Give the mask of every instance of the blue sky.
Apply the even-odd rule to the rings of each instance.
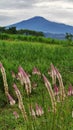
[[[40,16],[44,17],[49,20],[52,21],[63,23],[71,25],[73,25],[73,0],[44,0],[46,1],[42,0],[0,0],[0,26],[3,26],[18,22],[19,21],[20,21],[30,18],[34,16]]]

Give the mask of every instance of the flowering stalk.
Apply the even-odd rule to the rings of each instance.
[[[56,101],[55,96],[50,83],[44,74],[43,73],[43,77],[45,85],[49,93],[51,100],[52,104],[53,112],[56,112]]]
[[[58,79],[59,83],[60,90],[60,94],[61,100],[64,100],[66,96],[63,83],[61,74],[59,72],[57,68],[53,66],[55,65],[51,64],[51,72],[49,73],[48,71],[48,74],[50,74],[52,78],[53,85],[57,84],[56,83],[56,77]]]
[[[13,114],[17,120],[18,117],[19,119],[19,116],[17,112],[15,111],[14,110]]]
[[[57,102],[60,102],[59,91],[59,87],[58,89],[57,85],[54,85],[54,92]]]
[[[10,105],[14,105],[15,103],[15,101],[9,93],[7,93],[7,96],[10,103]]]
[[[48,71],[48,75],[49,73],[52,78],[52,82],[54,86],[56,83],[56,73],[55,68],[53,64],[51,64],[51,72]]]
[[[38,117],[43,115],[44,113],[44,112],[41,106],[40,106],[36,103],[35,107],[35,111],[32,107],[31,105],[30,108],[30,113],[33,117],[35,120],[36,116]]]
[[[59,83],[60,90],[61,100],[64,100],[66,96],[63,83],[61,74],[59,72],[56,67],[56,75],[58,79]]]
[[[16,85],[15,83],[13,86],[13,87],[17,96],[19,104],[19,109],[20,109],[24,119],[25,121],[27,118],[26,111],[25,110],[22,99],[22,96],[19,90]]]
[[[54,92],[55,96],[59,95],[59,89],[56,84],[55,86],[54,84]]]
[[[7,96],[9,92],[8,91],[8,86],[7,82],[6,73],[4,68],[1,62],[0,64],[0,68],[2,75],[4,84],[4,88],[6,96]]]
[[[36,75],[41,75],[41,72],[37,69],[39,68],[34,67],[32,73],[33,75],[38,74]]]
[[[41,106],[39,106],[36,102],[36,116],[43,116],[41,115],[45,113],[44,112]]]
[[[36,114],[33,108],[32,109],[32,105],[30,105],[30,115],[35,119],[36,118]]]
[[[29,77],[25,71],[24,71],[22,67],[19,67],[18,70],[18,77],[22,85],[26,84],[25,85],[25,88],[28,96],[31,92],[31,83]]]
[[[73,88],[71,84],[68,89],[68,96],[69,96],[73,95]]]

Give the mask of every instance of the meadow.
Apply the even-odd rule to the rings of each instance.
[[[67,93],[69,85],[72,84],[73,86],[73,48],[72,43],[68,45],[68,42],[66,45],[66,41],[60,41],[56,40],[54,44],[52,40],[48,42],[43,41],[30,40],[28,41],[27,39],[19,40],[18,38],[14,39],[9,38],[3,39],[1,37],[0,44],[0,60],[4,67],[6,72],[8,85],[10,94],[11,94],[16,101],[16,104],[12,106],[9,103],[9,102],[6,97],[4,90],[4,86],[1,71],[0,74],[0,130],[49,130],[73,130],[73,117],[72,113],[73,109],[73,95],[69,96],[67,96],[65,100],[57,103],[57,111],[56,113],[52,112],[52,106],[49,94],[44,84],[42,76],[34,75],[32,73],[33,68],[35,67],[39,69],[41,73],[41,74],[45,74],[47,78],[50,82],[52,86],[53,86],[51,78],[49,74],[48,75],[48,70],[50,67],[51,63],[58,68],[59,72],[61,73],[66,93]],[[20,66],[22,66],[25,71],[31,75],[31,78],[30,76],[32,91],[31,93],[28,97],[23,86],[20,85],[19,81],[18,81],[12,77],[12,73],[13,71],[16,75],[17,74],[19,65]],[[23,114],[22,116],[21,112],[18,107],[18,101],[15,93],[13,89],[13,83],[16,83],[22,95],[23,103],[25,107],[27,114],[28,119],[27,121],[23,119]],[[44,114],[41,115],[43,116],[37,116],[34,118],[30,115],[29,109],[31,104],[35,111],[35,107],[36,103],[43,108]],[[18,117],[17,120],[13,114],[14,111],[17,111],[19,115],[19,119]],[[37,84],[33,88],[33,83]]]

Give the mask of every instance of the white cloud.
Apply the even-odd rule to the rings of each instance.
[[[62,22],[68,24],[73,25],[73,20],[72,16],[73,8],[73,0],[44,0],[46,1],[42,0],[28,0],[30,1],[24,0],[11,0],[13,1],[7,0],[0,0],[0,25],[4,25],[2,26],[17,22],[18,21],[24,20],[37,15],[37,16],[39,15],[44,17],[48,19],[48,20],[57,21],[55,22],[60,22],[60,23]]]

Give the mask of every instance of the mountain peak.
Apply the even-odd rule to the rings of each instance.
[[[35,16],[27,20],[22,21],[12,25],[8,26],[9,27],[13,27],[14,26],[18,29],[25,29],[37,31],[46,32],[54,33],[58,34],[63,33],[65,34],[66,32],[71,33],[73,33],[73,26],[71,26],[63,24],[50,21],[40,16]]]
[[[44,17],[40,16],[35,16],[31,18],[35,19],[46,19]]]
[[[31,19],[33,23],[33,21],[37,22],[40,22],[45,21],[43,22],[47,21],[48,21],[48,20],[41,16],[35,16],[26,20],[27,21],[31,21]],[[24,19],[24,21],[25,21],[25,20]]]

